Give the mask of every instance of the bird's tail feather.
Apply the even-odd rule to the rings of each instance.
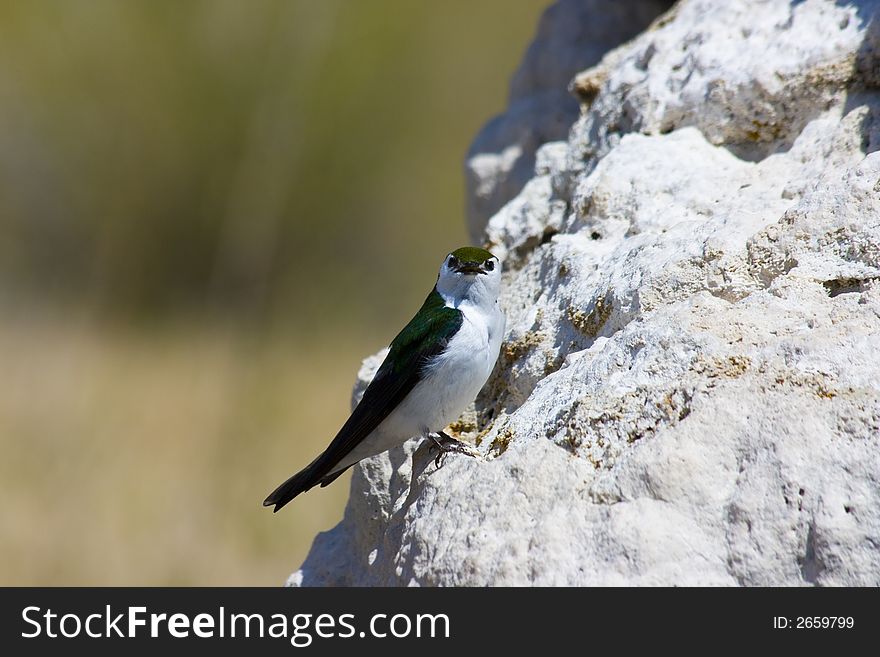
[[[326,476],[321,479],[320,484],[320,488],[326,487],[347,471],[349,466],[336,472]]]
[[[273,491],[263,502],[263,506],[274,506],[273,512],[277,512],[298,495],[307,491],[319,483],[326,474],[326,467],[321,461],[321,457],[318,457],[304,469],[290,477]]]
[[[332,466],[328,467],[323,458],[323,453],[305,468],[292,476],[275,489],[263,502],[263,506],[274,506],[273,512],[277,512],[297,496],[319,484],[323,487],[327,486],[346,471],[348,467],[342,469],[335,472],[328,473]]]

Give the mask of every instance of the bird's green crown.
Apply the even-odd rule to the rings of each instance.
[[[494,257],[492,253],[484,249],[476,247],[466,246],[454,251],[450,254],[462,262],[475,262],[482,263],[489,259]]]

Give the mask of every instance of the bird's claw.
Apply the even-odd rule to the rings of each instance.
[[[435,461],[435,467],[440,468],[446,454],[453,452],[467,455],[476,458],[480,456],[478,452],[469,445],[450,436],[441,430],[435,434],[428,435],[432,442],[430,449],[438,451]]]

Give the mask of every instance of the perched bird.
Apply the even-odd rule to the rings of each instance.
[[[317,485],[327,486],[355,463],[399,445],[416,436],[429,437],[441,454],[451,451],[470,453],[469,447],[441,431],[458,417],[485,384],[497,360],[506,320],[498,304],[502,268],[497,257],[481,248],[462,247],[449,254],[441,266],[436,284],[417,313],[391,343],[389,352],[351,415],[324,452],[305,468],[288,479],[264,500],[263,506],[274,506],[275,513],[298,495]]]

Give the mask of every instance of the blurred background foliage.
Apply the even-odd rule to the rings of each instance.
[[[96,0],[73,3],[40,0],[0,3],[0,496],[0,584],[278,584],[303,558],[315,533],[338,522],[348,492],[347,479],[299,499],[275,517],[259,503],[276,484],[318,454],[347,416],[351,384],[362,357],[385,345],[421,303],[446,252],[465,242],[462,158],[480,125],[504,107],[508,83],[547,0],[251,0]]]

